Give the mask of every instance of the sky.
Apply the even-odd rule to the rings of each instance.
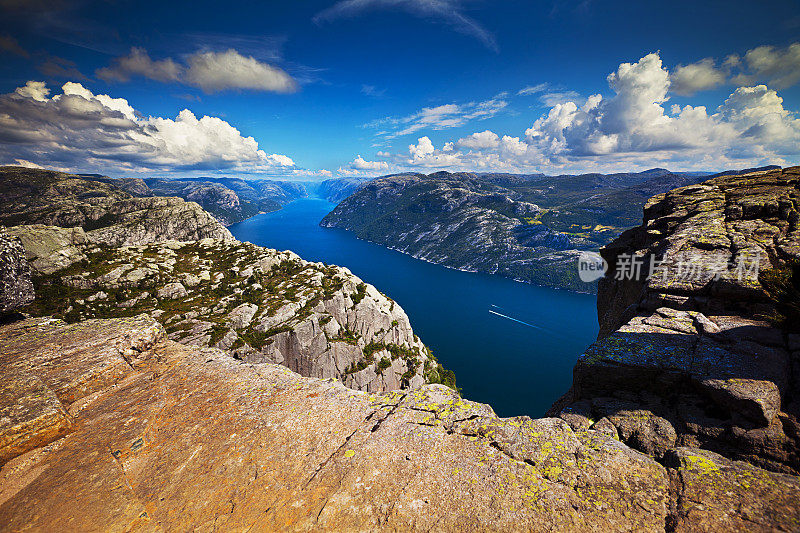
[[[583,0],[343,0],[276,2],[0,0],[0,163],[120,176],[225,176],[312,179],[411,172],[460,171],[534,173],[624,172],[663,167],[676,171],[716,171],[769,164],[800,165],[800,4],[797,0],[660,2]]]

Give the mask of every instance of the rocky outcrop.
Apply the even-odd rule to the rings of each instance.
[[[564,530],[602,528],[621,530],[662,529],[668,508],[669,482],[666,470],[649,458],[595,431],[574,432],[560,419],[497,419],[490,407],[460,399],[452,390],[434,384],[415,391],[373,395],[350,390],[335,381],[303,378],[279,365],[239,363],[217,350],[188,347],[167,340],[155,320],[141,318],[94,320],[72,325],[49,319],[33,319],[0,328],[0,373],[5,391],[0,429],[3,468],[0,472],[0,513],[3,530],[47,529],[57,522],[70,530],[323,530]]]
[[[81,227],[68,228],[40,225],[26,225],[5,228],[5,233],[16,238],[21,242],[25,258],[29,263],[35,275],[48,275],[82,261],[87,260],[82,251],[82,245],[87,243],[86,234]]]
[[[31,278],[31,270],[25,256],[25,250],[17,239],[0,231],[0,317],[5,314],[13,312],[20,308],[25,306],[34,300],[34,288]]]
[[[800,260],[800,167],[735,176],[724,176],[654,197],[645,207],[643,225],[627,232],[601,252],[611,267],[599,285],[598,306],[601,329],[600,338],[577,362],[572,390],[551,410],[576,427],[604,427],[631,446],[658,458],[683,457],[680,447],[702,447],[727,457],[707,459],[716,464],[743,461],[769,471],[800,475],[800,337],[777,319],[785,306],[797,303],[796,296],[771,292],[769,280]],[[762,470],[751,468],[744,478],[769,476]],[[642,275],[633,275],[632,264],[642,264]],[[757,524],[757,506],[746,511]],[[713,503],[703,513],[715,514]]]
[[[45,530],[58,523],[68,530],[308,530],[567,531],[670,531],[793,530],[800,519],[800,485],[795,477],[765,471],[701,450],[680,447],[672,452],[665,466],[619,442],[603,429],[573,428],[564,419],[497,418],[489,406],[464,400],[442,385],[376,394],[354,391],[333,380],[306,379],[277,364],[244,364],[215,349],[191,347],[169,341],[158,323],[146,316],[90,321],[69,325],[55,319],[31,319],[0,327],[0,466],[0,530]]]
[[[171,239],[180,240],[195,240],[205,238],[233,239],[230,232],[219,222],[195,203],[178,198],[154,197],[139,198],[108,183],[53,171],[15,167],[0,167],[0,225],[41,224],[68,228],[82,227],[90,241],[112,245],[143,244]]]
[[[280,363],[306,376],[338,379],[356,390],[378,391],[418,387],[427,382],[443,382],[448,376],[413,332],[408,318],[400,306],[343,268],[304,261],[294,254],[262,248],[248,243],[210,239],[193,242],[171,241],[143,246],[109,246],[92,243],[79,228],[68,229],[38,225],[13,227],[9,231],[21,239],[35,271],[39,297],[26,311],[38,316],[53,316],[74,322],[86,319],[149,314],[164,324],[171,339],[190,345],[221,348],[242,361]]]

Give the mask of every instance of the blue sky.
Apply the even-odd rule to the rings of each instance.
[[[391,172],[453,170],[536,172],[624,171],[662,166],[677,170],[714,170],[770,163],[785,165],[800,163],[800,5],[795,1],[737,2],[608,2],[598,1],[365,0],[286,2],[177,2],[0,0],[0,164],[26,164],[115,175],[263,175],[303,179],[343,175],[377,175]]]

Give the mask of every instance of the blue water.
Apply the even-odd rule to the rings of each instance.
[[[281,250],[291,250],[308,260],[344,266],[395,300],[409,315],[413,329],[444,366],[454,371],[465,398],[490,404],[500,416],[528,415],[538,417],[570,386],[573,366],[577,358],[597,335],[595,297],[533,286],[494,276],[462,272],[427,263],[371,243],[359,240],[347,231],[319,227],[318,223],[335,205],[321,199],[307,198],[294,201],[279,211],[254,217],[229,228],[237,239]]]

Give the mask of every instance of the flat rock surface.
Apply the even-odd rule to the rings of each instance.
[[[0,328],[0,378],[9,379],[9,365],[24,376],[40,377],[75,421],[67,433],[10,460],[0,471],[0,529],[43,531],[57,526],[64,531],[250,530],[339,531],[390,530],[499,531],[662,530],[670,504],[668,472],[652,459],[596,431],[575,432],[561,419],[496,419],[490,407],[461,399],[448,388],[436,384],[413,391],[372,394],[350,390],[337,381],[304,378],[279,365],[239,363],[218,350],[193,348],[165,340],[158,324],[145,318],[90,321],[81,326],[34,318]],[[57,366],[49,356],[32,357],[40,350],[59,356]]]

